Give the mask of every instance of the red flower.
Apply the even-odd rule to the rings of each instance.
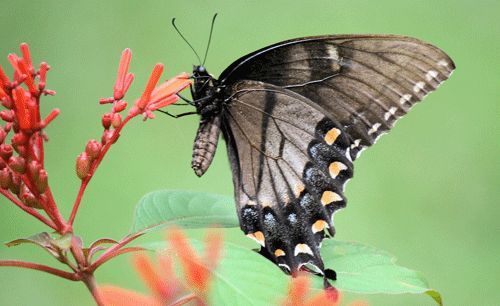
[[[132,291],[113,286],[101,286],[99,290],[103,298],[105,305],[135,306],[138,305],[182,305],[194,300],[200,305],[206,305],[206,294],[209,287],[211,275],[211,271],[215,269],[220,257],[220,252],[222,248],[222,238],[220,233],[211,232],[207,235],[205,255],[201,257],[195,252],[189,244],[186,237],[182,231],[174,229],[168,232],[168,240],[172,249],[177,255],[183,268],[186,283],[181,282],[174,273],[172,258],[168,252],[158,255],[158,265],[154,265],[148,257],[143,254],[137,254],[134,258],[134,266],[153,295],[148,296]]]
[[[333,287],[323,290],[312,296],[308,297],[310,289],[310,275],[301,272],[300,274],[293,278],[290,284],[288,295],[282,305],[283,306],[336,306],[340,305],[339,292]],[[356,301],[349,304],[351,306],[368,306],[368,304],[362,301]]]
[[[24,42],[20,47],[22,58],[15,54],[9,54],[8,59],[14,71],[12,81],[0,65],[0,102],[6,109],[0,112],[0,118],[6,123],[0,126],[0,163],[3,174],[2,185],[0,189],[0,193],[16,205],[55,230],[63,233],[68,227],[65,221],[61,216],[48,185],[48,177],[47,172],[44,168],[44,143],[46,136],[42,130],[58,116],[59,110],[54,108],[43,121],[40,116],[40,96],[55,93],[45,89],[46,73],[50,67],[45,63],[41,63],[37,72],[33,65],[29,48]],[[32,164],[40,165],[35,171],[25,171]],[[44,210],[45,216],[32,208]],[[10,132],[14,134],[10,137],[6,137]],[[10,140],[10,144],[4,143]]]

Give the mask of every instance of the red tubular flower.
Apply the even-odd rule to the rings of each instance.
[[[158,300],[154,297],[147,296],[136,292],[125,289],[119,287],[107,285],[108,286],[102,286],[99,288],[99,292],[102,297],[104,305],[109,306],[135,306],[139,305],[144,306],[164,306],[165,304]]]
[[[19,57],[15,54],[12,53],[8,55],[7,58],[9,61],[14,70],[14,80],[19,81],[17,82],[22,83],[22,80],[20,79],[22,75],[22,73],[19,68],[18,64],[19,60]]]
[[[182,73],[169,80],[165,82],[159,86],[153,91],[151,96],[150,103],[156,103],[164,99],[174,95],[188,87],[190,84],[189,75],[186,73]]]
[[[114,88],[114,93],[113,95],[115,100],[119,100],[123,98],[128,88],[126,85],[128,77],[128,71],[131,59],[131,50],[127,47],[122,53],[121,59],[120,59],[117,77]]]
[[[134,255],[134,264],[141,277],[151,291],[157,298],[165,304],[174,299],[179,290],[178,286],[173,277],[173,271],[171,267],[171,262],[161,268],[165,268],[169,269],[163,273],[159,273],[158,268],[155,268],[149,258],[143,254]],[[170,259],[163,259],[164,264]],[[170,282],[170,278],[174,281]]]
[[[337,295],[332,295],[332,293],[328,291],[322,291],[315,295],[309,298],[307,296],[310,290],[310,276],[305,274],[300,273],[300,274],[293,278],[290,284],[288,295],[286,299],[282,304],[282,306],[332,306],[339,305],[339,300]],[[335,292],[337,292],[335,288]]]
[[[195,300],[200,305],[206,305],[204,301],[207,285],[211,274],[210,269],[214,269],[218,261],[221,252],[222,244],[222,238],[219,232],[210,232],[207,236],[206,249],[203,260],[196,254],[189,244],[185,235],[179,230],[170,230],[167,236],[173,249],[178,255],[184,271],[185,276],[191,288],[186,288],[180,280],[176,277],[170,252],[158,255],[159,268],[153,264],[149,258],[144,255],[136,255],[134,258],[134,264],[136,269],[147,286],[154,295],[150,297],[139,294],[135,292],[111,286],[106,286],[100,287],[99,291],[103,298],[105,305],[121,305],[125,306],[140,305],[183,305]]]
[[[46,81],[46,74],[50,67],[46,62],[42,62],[40,65],[39,72],[39,82],[38,86],[40,91],[44,90],[45,89]]]
[[[20,50],[23,56],[23,59],[26,64],[27,67],[30,74],[34,74],[35,72],[35,71],[32,64],[31,56],[29,47],[27,43],[22,43],[20,46]]]
[[[135,106],[141,113],[145,108],[148,103],[149,103],[151,95],[162,74],[164,66],[163,64],[157,63],[154,68],[152,72],[145,89],[142,95],[139,100],[136,101]]]
[[[10,81],[9,79],[5,73],[3,68],[0,64],[0,88],[9,86],[10,85]]]
[[[26,61],[22,59],[18,59],[18,67],[25,79],[24,81],[29,90],[31,94],[36,95],[38,94],[38,89],[36,88],[32,73],[30,72],[30,68],[27,66],[31,64],[32,63],[26,63]]]
[[[4,99],[8,98],[8,96],[2,87],[4,86],[1,83],[0,85],[0,100],[4,100]]]
[[[168,239],[179,258],[185,273],[189,285],[199,295],[204,296],[208,288],[212,269],[214,269],[219,259],[220,253],[222,246],[222,238],[220,234],[213,233],[207,234],[206,247],[206,251],[203,259],[197,255],[189,244],[185,235],[179,230],[174,229],[168,232]]]
[[[20,129],[23,130],[31,130],[31,121],[29,109],[26,100],[25,90],[21,87],[16,87],[14,90],[14,99],[16,110],[16,115]]]
[[[41,123],[40,126],[42,128],[46,127],[50,122],[51,122],[59,115],[60,111],[60,110],[56,108],[57,109],[53,109]]]

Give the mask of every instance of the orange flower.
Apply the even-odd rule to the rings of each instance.
[[[143,305],[147,306],[168,305],[182,305],[192,301],[197,301],[199,305],[205,305],[206,291],[210,282],[211,270],[215,268],[219,259],[222,246],[222,236],[218,233],[211,232],[207,235],[206,250],[203,259],[199,257],[189,244],[185,235],[181,230],[175,229],[170,231],[167,236],[173,251],[179,256],[180,262],[183,268],[185,277],[187,282],[187,286],[177,278],[174,272],[172,258],[170,257],[171,253],[163,253],[158,255],[158,265],[153,264],[149,257],[143,254],[138,254],[134,256],[134,264],[136,269],[152,294],[151,296],[144,295],[136,292],[109,285],[100,287],[99,291],[104,301],[105,305],[114,306],[129,306]]]
[[[338,293],[336,289],[332,287],[325,290],[313,296],[308,299],[307,296],[309,292],[310,288],[310,279],[308,275],[301,273],[293,278],[291,282],[287,298],[282,304],[282,306],[332,306],[339,305]]]
[[[339,306],[340,304],[339,291],[333,287],[330,287],[308,298],[308,294],[310,290],[310,274],[300,273],[297,276],[292,278],[287,297],[280,306]],[[368,306],[368,304],[362,301],[357,301],[348,305],[352,306]]]

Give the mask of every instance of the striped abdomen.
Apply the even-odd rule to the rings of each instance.
[[[209,167],[214,157],[220,132],[220,116],[214,116],[201,120],[193,146],[192,167],[197,176],[202,176]]]

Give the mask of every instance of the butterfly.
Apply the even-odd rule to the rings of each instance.
[[[241,57],[224,70],[218,79],[208,73],[203,64],[194,66],[192,94],[200,121],[193,148],[192,167],[198,176],[202,176],[211,164],[221,132],[226,144],[233,178],[236,207],[242,231],[260,245],[260,253],[274,262],[286,273],[305,270],[322,275],[327,287],[328,279],[336,279],[334,270],[325,268],[320,254],[321,240],[335,235],[333,214],[347,205],[343,187],[353,175],[353,163],[364,149],[372,145],[418,102],[450,76],[455,66],[449,56],[435,46],[414,38],[395,35],[326,35],[299,38],[276,43]]]

